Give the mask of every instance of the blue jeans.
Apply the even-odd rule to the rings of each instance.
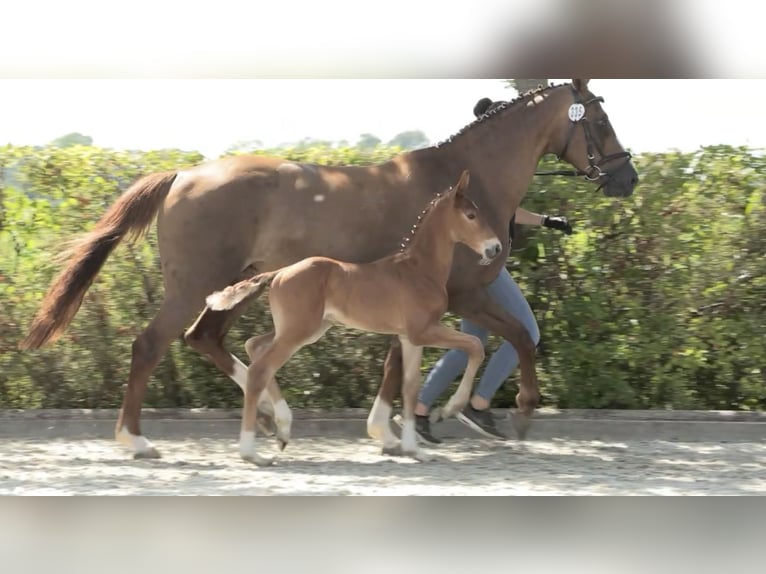
[[[529,333],[535,345],[539,343],[540,333],[533,312],[518,286],[505,268],[487,288],[490,297],[523,324]],[[466,352],[451,349],[439,359],[427,377],[419,396],[419,401],[429,408],[466,369],[468,360]],[[474,393],[489,401],[520,363],[515,349],[508,341],[504,341],[491,357]],[[479,337],[486,346],[489,332],[464,318],[461,323],[461,331]]]

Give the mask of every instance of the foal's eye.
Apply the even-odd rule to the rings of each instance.
[[[474,220],[476,218],[476,214],[474,213],[468,213],[466,215],[469,220]]]

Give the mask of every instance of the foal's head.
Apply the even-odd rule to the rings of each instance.
[[[444,200],[450,202],[449,217],[449,223],[453,240],[465,244],[481,256],[480,265],[487,265],[502,252],[502,245],[496,234],[489,225],[474,202],[466,196],[465,192],[469,182],[469,171],[463,171],[457,185],[449,191]]]

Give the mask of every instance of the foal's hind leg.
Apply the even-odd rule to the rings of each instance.
[[[274,408],[274,422],[276,426],[276,437],[280,450],[284,450],[288,443],[291,435],[292,413],[280,390],[275,377],[273,375],[268,381],[266,387],[266,391]],[[251,363],[256,362],[266,349],[268,345],[274,340],[275,333],[273,331],[268,334],[252,337],[245,344],[245,348]],[[258,428],[263,432],[262,426],[258,423]]]
[[[140,425],[140,413],[149,377],[166,352],[173,339],[179,335],[184,327],[193,316],[195,309],[188,301],[168,296],[162,304],[159,310],[148,326],[133,342],[130,372],[121,410],[117,422],[115,432],[116,439],[130,449],[136,458],[160,458],[159,453],[148,439],[141,434]]]
[[[256,409],[259,397],[268,384],[269,380],[274,379],[276,372],[304,345],[285,338],[275,338],[265,345],[254,362],[248,367],[248,379],[247,383],[240,436],[240,454],[243,460],[254,463],[258,466],[268,466],[273,463],[273,459],[265,459],[256,452]]]
[[[247,307],[248,302],[244,302],[226,311],[213,311],[209,308],[205,308],[194,323],[186,332],[184,336],[186,342],[199,353],[208,358],[220,369],[239,385],[244,393],[247,383],[247,374],[248,368],[234,355],[226,350],[223,344],[223,339],[235,321],[243,314]],[[263,399],[258,406],[258,413],[259,425],[265,428],[271,428],[274,411],[272,404],[268,400],[271,394],[264,394]]]

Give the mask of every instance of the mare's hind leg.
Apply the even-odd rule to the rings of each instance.
[[[400,453],[400,441],[391,430],[390,423],[393,402],[398,395],[403,383],[402,354],[402,347],[399,339],[394,337],[384,364],[384,376],[383,381],[367,419],[367,432],[370,437],[382,442],[382,455],[395,455]]]
[[[274,409],[274,421],[276,428],[276,437],[280,450],[284,450],[290,440],[292,420],[292,413],[280,390],[275,377],[273,375],[267,382],[266,389]],[[254,363],[263,353],[267,347],[274,339],[275,334],[273,331],[264,335],[256,336],[249,339],[245,344],[245,348],[251,363]],[[261,424],[257,421],[258,429],[266,434]]]
[[[197,309],[186,300],[167,296],[156,315],[145,329],[133,342],[130,372],[122,406],[115,429],[116,440],[126,446],[132,451],[135,458],[160,458],[159,453],[149,440],[142,435],[140,428],[140,414],[149,377],[166,352],[173,339],[180,334]]]
[[[223,339],[233,324],[244,312],[248,305],[246,301],[228,310],[222,311],[213,311],[209,308],[205,308],[194,323],[186,332],[184,336],[186,342],[195,350],[210,360],[220,369],[239,385],[244,393],[247,383],[247,376],[248,367],[234,355],[224,348]],[[274,410],[272,404],[268,401],[270,394],[264,394],[262,402],[258,406],[258,416],[259,426],[267,430],[272,426]]]

